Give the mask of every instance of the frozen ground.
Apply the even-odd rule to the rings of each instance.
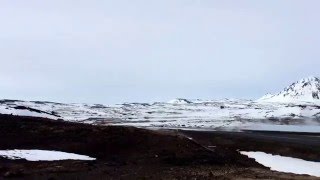
[[[81,155],[56,151],[40,150],[22,150],[16,149],[14,150],[0,150],[0,156],[9,159],[14,159],[12,160],[19,159],[24,159],[28,161],[49,161],[68,160],[95,160],[95,158],[92,158],[88,156]]]
[[[119,179],[119,176],[123,179],[298,179],[316,179],[316,177],[283,173],[269,170],[258,163],[240,154],[239,151],[259,151],[299,158],[314,160],[319,159],[319,146],[313,146],[319,141],[313,142],[309,141],[318,137],[302,134],[297,144],[291,142],[291,138],[300,135],[288,134],[289,139],[280,142],[278,138],[267,138],[260,132],[226,132],[212,131],[208,132],[190,131],[174,131],[164,130],[155,132],[140,128],[112,126],[93,126],[81,123],[71,123],[38,118],[16,116],[0,115],[0,149],[35,149],[58,150],[64,152],[71,152],[97,158],[95,161],[70,161],[39,161],[31,162],[24,160],[12,160],[0,158],[1,164],[0,179],[89,179]],[[278,137],[286,133],[276,133],[266,133]],[[185,137],[192,137],[192,141]],[[15,152],[14,156],[20,155]],[[46,160],[49,156],[45,154]],[[300,140],[304,144],[299,144]]]
[[[287,87],[278,94],[269,94],[256,101],[248,100],[225,99],[219,100],[176,99],[166,102],[144,103],[126,103],[116,105],[61,103],[38,101],[0,100],[0,114],[9,114],[23,116],[45,117],[52,119],[62,119],[68,121],[102,125],[124,125],[149,128],[184,128],[198,130],[257,130],[282,131],[311,132],[320,132],[320,79],[316,77],[308,77],[294,83]]]
[[[320,106],[312,103],[295,104],[254,101],[248,100],[231,100],[227,99],[221,100],[191,100],[178,99],[167,102],[158,102],[150,104],[146,103],[128,103],[117,105],[85,104],[69,104],[49,102],[31,101],[0,100],[0,113],[5,114],[22,115],[27,116],[46,117],[52,119],[61,119],[69,121],[103,125],[127,125],[139,127],[168,128],[187,128],[191,129],[232,130],[250,129],[257,130],[272,130],[291,131],[320,132]]]
[[[246,155],[251,158],[253,158],[259,163],[267,167],[271,167],[271,170],[282,172],[298,174],[303,174],[320,177],[320,162],[315,162],[307,161],[300,159],[288,157],[284,157],[282,156],[269,154],[262,152],[241,152],[241,154]]]

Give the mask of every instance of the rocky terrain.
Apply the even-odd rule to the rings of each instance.
[[[208,148],[200,142],[191,139],[183,133],[176,131],[153,131],[128,127],[106,126],[97,126],[52,120],[40,118],[5,115],[0,115],[0,149],[34,149],[55,150],[82,154],[97,158],[95,161],[81,161],[71,160],[47,162],[45,161],[31,162],[24,160],[9,160],[4,158],[0,158],[0,174],[2,178],[21,179],[94,179],[100,178],[107,179],[224,179],[316,179],[314,177],[289,174],[271,171],[247,157],[242,155],[237,151],[221,144]]]
[[[258,100],[237,100],[233,99],[213,100],[187,99],[178,98],[167,102],[143,103],[126,103],[115,105],[75,103],[61,103],[42,101],[0,100],[0,152],[5,155],[10,149],[19,152],[28,151],[30,156],[37,156],[31,153],[40,150],[51,153],[70,154],[77,157],[84,157],[91,160],[29,161],[15,157],[1,156],[0,161],[0,176],[4,178],[23,179],[161,179],[316,179],[303,174],[319,175],[318,168],[320,144],[320,104],[318,103],[319,79],[311,77],[297,82],[288,87],[283,91],[275,95],[268,95]],[[315,167],[308,169],[306,165],[301,175],[284,173],[272,171],[242,153],[254,154],[257,150],[271,157],[280,155],[295,162],[310,163]],[[298,168],[293,166],[293,170],[281,172],[296,172]]]

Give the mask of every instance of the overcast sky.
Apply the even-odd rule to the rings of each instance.
[[[106,103],[165,101],[177,97],[211,99],[222,98],[257,98],[268,92],[276,92],[281,90],[292,82],[311,75],[319,76],[320,58],[320,1],[315,0],[176,0],[29,0],[0,0],[0,90],[1,98],[71,102]]]

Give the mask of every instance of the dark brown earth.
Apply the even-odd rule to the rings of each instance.
[[[208,140],[200,141],[202,134],[197,141],[186,138],[186,134],[176,131],[154,131],[129,127],[103,126],[95,126],[83,124],[49,120],[41,118],[21,117],[6,115],[0,115],[0,149],[31,149],[56,150],[81,154],[97,158],[97,161],[66,161],[44,162],[30,162],[23,160],[11,160],[0,158],[0,178],[23,179],[315,179],[314,177],[306,176],[301,176],[270,171],[253,160],[239,154],[235,149],[236,145],[231,147],[223,144],[223,140],[217,144],[215,148],[208,148],[204,146],[212,143],[211,139],[208,134]],[[198,139],[193,132],[193,138]]]
[[[178,132],[188,137],[190,137],[197,142],[208,148],[216,146],[226,149],[230,150],[241,151],[260,151],[273,154],[298,158],[311,161],[315,161],[320,162],[320,133],[302,133],[284,132],[262,131],[248,131],[238,132],[216,131],[186,131],[178,130]]]

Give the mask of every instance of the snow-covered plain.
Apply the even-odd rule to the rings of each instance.
[[[252,100],[225,99],[219,100],[184,99],[180,98],[166,102],[144,103],[127,103],[116,105],[88,104],[71,103],[71,104],[37,101],[0,100],[0,114],[10,114],[24,116],[46,117],[47,118],[102,125],[126,125],[150,128],[181,128],[215,130],[239,130],[243,129],[250,130],[265,130],[311,132],[320,132],[320,79],[315,77],[309,77],[296,82],[286,88],[278,94],[265,96],[256,101]]]
[[[313,132],[319,130],[320,124],[320,106],[313,104],[293,104],[279,103],[261,102],[246,100],[231,100],[226,99],[222,100],[185,100],[190,103],[173,103],[169,103],[159,102],[150,104],[144,103],[129,103],[111,106],[98,104],[67,104],[51,102],[0,100],[0,113],[5,114],[45,117],[52,119],[63,119],[69,121],[86,123],[104,125],[127,125],[141,127],[172,128],[182,128],[205,129],[217,130],[226,129],[234,130],[249,129],[263,130],[264,127],[271,130],[274,129],[297,131],[301,129],[307,130],[311,128]],[[21,110],[21,107],[29,108]]]
[[[240,153],[256,160],[259,163],[267,167],[271,168],[271,170],[282,172],[298,174],[302,174],[320,177],[320,162],[315,162],[307,161],[300,159],[269,154],[262,152],[242,152]]]
[[[39,150],[22,150],[16,149],[14,150],[0,150],[0,156],[5,158],[14,160],[19,159],[24,159],[28,161],[50,161],[69,160],[87,160],[85,161],[92,160],[97,160],[94,158],[92,158],[88,156],[80,155],[72,153],[69,153],[57,151]]]

